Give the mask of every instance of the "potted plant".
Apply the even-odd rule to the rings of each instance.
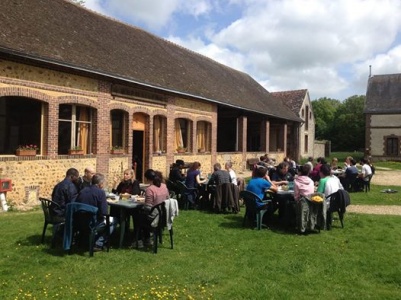
[[[83,152],[83,150],[81,146],[76,146],[72,147],[72,148],[68,150],[68,154],[71,155],[81,155],[85,154]]]
[[[16,150],[16,155],[19,156],[35,156],[37,152],[39,149],[37,145],[32,144],[29,144],[25,145],[20,145]]]
[[[121,146],[115,145],[117,146],[113,146],[111,149],[111,154],[124,154],[124,150],[123,146]]]
[[[186,148],[182,146],[178,146],[176,150],[177,150],[178,153],[185,153],[186,152]]]

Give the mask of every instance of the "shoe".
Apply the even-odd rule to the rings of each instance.
[[[137,240],[139,241],[135,241],[132,246],[132,248],[137,249],[142,249],[144,248],[144,244],[142,240]]]
[[[101,247],[95,246],[93,249],[94,252],[99,252],[103,251],[103,247]]]
[[[153,239],[151,238],[147,238],[149,239],[146,239],[144,244],[145,244],[146,247],[150,247],[153,246]]]

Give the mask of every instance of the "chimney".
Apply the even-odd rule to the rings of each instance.
[[[372,75],[371,74],[371,65],[369,65],[369,79]]]

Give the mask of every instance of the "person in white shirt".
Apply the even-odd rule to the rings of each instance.
[[[344,189],[338,177],[334,175],[330,175],[329,179],[326,181],[324,193],[326,197],[336,192],[341,189],[342,190]]]
[[[362,170],[359,176],[362,180],[367,181],[369,181],[370,177],[371,173],[372,175],[372,170],[369,164],[368,165],[368,160],[364,158],[363,157],[360,161],[360,163],[362,166]]]
[[[232,168],[232,163],[229,161],[228,160],[225,164],[225,168],[229,173],[231,180],[231,182],[235,184],[236,185],[238,185],[236,173],[235,172]]]

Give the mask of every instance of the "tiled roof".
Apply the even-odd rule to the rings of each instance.
[[[369,78],[368,83],[365,106],[364,113],[401,113],[401,74],[388,74],[386,75],[376,75]]]
[[[137,28],[101,15],[64,0],[0,0],[0,55],[7,53],[88,71],[91,73],[141,84],[222,104],[279,118],[300,121],[298,117],[283,104],[272,97],[269,92],[248,75],[238,71]]]
[[[307,94],[307,89],[303,89],[299,90],[284,91],[276,92],[271,92],[271,94],[275,97],[279,99],[286,105],[297,115],[301,114],[300,113],[301,108]]]

